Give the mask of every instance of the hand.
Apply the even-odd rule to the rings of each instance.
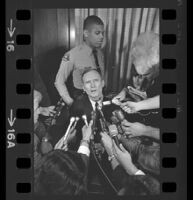
[[[122,101],[125,99],[126,95],[126,94],[125,90],[122,90],[119,94],[112,99],[112,102],[117,105],[120,105],[121,104],[121,100]]]
[[[121,103],[120,106],[125,112],[130,113],[134,113],[139,111],[140,109],[140,108],[139,104],[140,106],[139,102],[126,101],[128,102]]]
[[[76,133],[75,126],[72,126],[70,130],[69,129],[69,134],[64,142],[64,138],[63,137],[55,144],[54,149],[61,149],[67,151],[68,149],[68,143],[74,139],[72,138],[74,138]]]
[[[82,140],[85,140],[90,141],[92,134],[92,127],[91,129],[93,122],[93,120],[91,120],[88,126],[88,127],[85,125],[83,126],[82,131]]]
[[[116,158],[119,162],[129,175],[134,175],[138,170],[135,166],[132,161],[131,156],[127,150],[121,145],[123,144],[120,144],[121,151],[118,147],[113,140],[113,154],[114,154]]]
[[[57,112],[55,111],[54,110],[55,106],[51,106],[47,107],[40,107],[40,114],[44,115],[45,116],[52,116]]]
[[[101,132],[100,135],[101,135],[101,139],[102,143],[105,148],[106,151],[109,156],[112,156],[113,154],[113,145],[111,137],[106,133],[105,132]]]
[[[71,106],[73,104],[74,100],[70,97],[62,97],[65,103],[69,106]]]
[[[46,154],[52,150],[53,148],[52,144],[48,141],[47,142],[43,141],[41,143],[40,150],[41,148],[41,152],[42,154]]]
[[[124,129],[125,134],[131,134],[131,137],[138,136],[146,135],[146,134],[148,131],[148,126],[145,125],[141,123],[137,122],[132,123],[127,121],[128,120],[123,120],[121,124],[123,131]]]
[[[44,120],[46,121],[44,121],[46,125],[51,126],[55,125],[56,123],[56,119],[52,119],[51,117],[48,118]]]

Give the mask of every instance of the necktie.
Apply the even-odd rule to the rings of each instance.
[[[93,54],[95,61],[95,62],[97,69],[101,69],[99,67],[99,64],[97,54],[97,50],[95,49],[93,49]]]
[[[98,107],[99,105],[97,101],[95,104],[95,111],[98,111]]]

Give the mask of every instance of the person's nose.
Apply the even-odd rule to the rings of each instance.
[[[93,80],[91,83],[91,88],[94,88],[95,86],[95,82]]]
[[[104,35],[101,31],[100,35],[100,39],[103,40],[104,39]]]

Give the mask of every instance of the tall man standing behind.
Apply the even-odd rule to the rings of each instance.
[[[59,70],[56,77],[55,85],[60,95],[64,101],[67,105],[71,105],[76,98],[81,95],[83,91],[82,86],[81,75],[85,68],[90,66],[100,71],[103,76],[104,74],[104,61],[103,54],[100,49],[102,45],[104,36],[104,25],[102,21],[99,17],[93,15],[88,17],[84,20],[83,29],[83,44],[76,47],[67,52],[62,59]],[[70,92],[68,88],[66,82],[72,72],[72,87]]]

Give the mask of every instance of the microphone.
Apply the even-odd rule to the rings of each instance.
[[[106,119],[105,120],[104,114],[102,110],[102,105],[98,105],[97,108],[97,109],[99,112],[101,116],[101,118],[99,119],[102,131],[108,132],[108,127]]]
[[[91,114],[91,118],[93,121],[92,130],[93,134],[95,134],[97,129],[96,124],[96,118],[97,116],[96,111],[92,111]]]
[[[118,132],[116,125],[112,124],[113,125],[109,125],[109,133],[110,135],[113,139],[118,147],[120,148],[119,143],[118,136],[117,138]]]
[[[101,126],[101,130],[104,132],[108,132],[107,127],[105,123],[101,117],[99,120]]]
[[[104,106],[114,104],[116,104],[114,99],[111,100],[105,101],[102,102],[103,107]]]
[[[69,132],[73,123],[75,122],[73,121],[78,121],[78,118],[72,117],[70,118],[70,122],[66,131],[66,132],[62,138],[58,141],[54,148],[55,149],[61,149],[61,148],[66,140],[68,135],[69,135]]]
[[[82,118],[86,126],[88,127],[87,115],[86,117],[85,113],[83,116],[82,114]]]
[[[120,124],[119,118],[118,120],[116,116],[112,115],[111,119],[112,123],[113,124],[117,126],[118,132],[122,135],[124,132]]]
[[[80,118],[79,117],[75,117],[75,120],[74,127],[76,127],[76,125]]]
[[[108,101],[106,101],[102,102],[103,107],[104,106],[112,104],[112,101],[110,100]]]
[[[122,111],[120,110],[115,110],[114,112],[113,110],[113,115],[120,121],[118,122],[122,122],[125,118],[125,117]]]
[[[97,109],[99,112],[103,120],[106,121],[104,115],[102,111],[102,105],[100,104],[98,104]]]

